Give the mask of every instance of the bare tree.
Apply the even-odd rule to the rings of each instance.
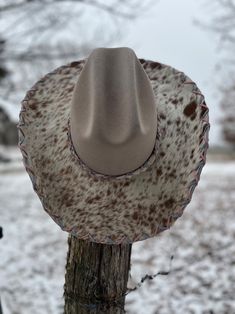
[[[221,108],[223,109],[224,113],[224,118],[222,119],[223,133],[224,138],[230,145],[232,149],[235,149],[235,80],[234,82],[233,80],[234,84],[229,86],[229,88],[223,90],[223,96],[221,102]]]
[[[0,62],[0,82],[8,73],[4,64],[2,63],[4,62]],[[1,56],[4,52],[5,46],[5,42],[0,36],[0,59],[1,57]]]
[[[0,85],[2,97],[11,97],[24,91],[46,72],[51,70],[60,64],[84,57],[94,48],[98,46],[109,46],[114,43],[122,34],[124,20],[129,21],[134,19],[141,15],[153,5],[153,0],[146,0],[142,1],[132,0],[112,0],[108,1],[94,0],[0,0],[0,36],[6,43],[4,52],[0,53],[0,62],[5,68],[9,70],[10,74]]]
[[[207,23],[204,21],[202,25],[212,31],[217,35],[219,42],[219,48],[221,54],[222,52],[222,57],[223,63],[233,67],[233,71],[235,71],[234,66],[235,68],[235,58],[234,54],[235,44],[235,0],[217,0],[210,4],[211,10],[211,14],[209,19]]]
[[[221,58],[217,68],[222,79],[219,83],[222,97],[220,102],[223,113],[223,117],[221,120],[224,139],[230,144],[232,148],[235,148],[235,53],[234,55],[235,47],[235,0],[216,0],[208,3],[210,10],[210,18],[205,22],[199,22],[200,25],[209,30],[214,32],[218,39],[218,46]]]

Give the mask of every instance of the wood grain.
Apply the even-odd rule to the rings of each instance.
[[[125,303],[125,295],[127,288],[127,284],[130,265],[131,250],[132,244],[125,244],[115,245],[101,244],[79,239],[71,235],[68,237],[68,249],[64,291],[65,303],[64,314],[96,314],[100,313],[115,314],[120,314],[125,313],[124,307]]]

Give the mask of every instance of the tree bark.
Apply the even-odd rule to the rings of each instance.
[[[121,314],[125,313],[124,307],[125,305],[125,295],[127,288],[127,284],[130,266],[131,248],[131,244],[110,245],[96,243],[82,240],[70,235],[68,239],[68,250],[65,280],[64,293],[65,301],[64,314],[107,314]]]

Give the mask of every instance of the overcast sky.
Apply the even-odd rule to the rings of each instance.
[[[216,85],[219,81],[215,70],[215,65],[219,61],[218,48],[218,42],[215,35],[204,30],[193,23],[194,19],[203,20],[207,20],[215,3],[209,0],[156,0],[156,5],[145,12],[137,20],[123,23],[123,38],[113,46],[125,46],[133,48],[139,58],[150,59],[170,65],[182,71],[194,81],[195,81],[204,95],[210,111],[210,121],[211,125],[210,136],[210,143],[214,145],[221,143],[221,136],[220,127],[218,121],[221,115],[219,107],[219,102],[220,94],[216,90]],[[18,108],[8,105],[8,109],[17,120],[18,118]],[[92,21],[93,12],[89,11],[88,21]],[[89,28],[89,24],[85,23],[85,27]]]
[[[129,25],[127,35],[121,40],[120,45],[127,46],[134,49],[138,57],[155,60],[172,66],[184,72],[196,83],[203,93],[205,97],[210,110],[210,120],[211,124],[210,139],[210,144],[216,144],[221,141],[220,130],[217,120],[221,119],[218,103],[219,94],[216,90],[216,85],[219,81],[215,81],[215,65],[219,59],[217,46],[218,44],[216,36],[196,26],[193,22],[196,18],[200,20],[205,18],[209,14],[211,9],[209,6],[205,6],[206,0],[180,0],[176,1],[170,0],[161,0],[156,2],[156,6],[154,7],[141,18]]]

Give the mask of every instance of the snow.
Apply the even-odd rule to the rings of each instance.
[[[131,277],[128,287],[134,287],[145,274],[152,275],[160,271],[170,271],[169,275],[160,275],[151,280],[147,280],[135,291],[128,294],[126,300],[126,312],[132,314],[182,314],[231,314],[235,313],[235,240],[235,219],[234,208],[235,196],[234,192],[235,161],[209,161],[203,171],[200,183],[195,192],[191,203],[186,209],[184,214],[171,229],[154,238],[135,243],[132,248]],[[5,308],[3,314],[63,314],[63,294],[64,274],[67,246],[67,234],[61,230],[42,209],[40,202],[33,190],[29,179],[17,157],[14,162],[6,165],[0,165],[0,224],[4,229],[4,238],[0,240],[0,295]]]

